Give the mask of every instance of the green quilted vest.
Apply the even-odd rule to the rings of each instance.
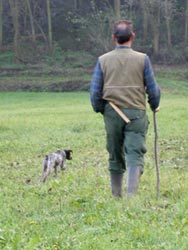
[[[117,105],[124,108],[140,109],[145,110],[146,106],[145,101],[145,91],[143,75],[144,75],[144,66],[145,54],[137,52],[130,48],[126,47],[127,48],[118,48],[99,57],[99,59],[104,79],[103,95],[103,99],[114,102]]]

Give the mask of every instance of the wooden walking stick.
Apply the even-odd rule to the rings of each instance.
[[[118,108],[120,107],[117,107],[114,103],[113,104],[110,100],[109,103],[113,108],[121,117],[126,123],[130,123],[130,121],[128,117]]]
[[[154,110],[153,115],[154,131],[155,135],[154,146],[155,162],[156,172],[157,181],[156,186],[156,193],[158,199],[160,184],[160,176],[159,172],[158,157],[158,144],[157,146],[158,135],[157,124],[156,117],[156,113]]]

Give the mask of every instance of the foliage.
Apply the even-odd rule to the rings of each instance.
[[[33,91],[37,92],[42,91],[50,91],[54,92],[69,91],[75,91],[88,90],[94,66],[96,62],[96,57],[85,51],[64,51],[59,47],[55,46],[52,55],[41,55],[41,61],[35,65],[15,64],[10,63],[12,59],[12,52],[5,52],[0,55],[0,91]],[[187,81],[188,79],[187,66],[185,65],[174,66],[154,65],[155,74],[159,83],[164,83],[165,89],[173,88],[173,92],[179,92],[179,84],[181,84],[181,89],[184,89],[185,94],[187,90]]]
[[[14,55],[15,54],[11,51],[7,51],[5,52],[1,52],[0,57],[0,66],[4,66],[7,65],[5,66],[9,65],[8,66],[12,64]]]
[[[91,50],[93,54],[95,54],[99,55],[105,51],[106,52],[113,48],[114,46],[111,40],[112,29],[112,25],[115,20],[115,18],[113,14],[113,8],[109,8],[105,10],[94,10],[92,14],[87,15],[87,21],[88,25],[87,30],[88,31],[87,38],[90,42]]]
[[[177,80],[176,84],[179,88],[177,93],[173,94],[171,85],[166,86],[167,82],[164,77],[161,86],[164,90],[161,102],[161,110],[157,115],[159,135],[160,169],[161,180],[160,195],[157,201],[155,195],[155,186],[156,182],[153,151],[153,141],[154,137],[151,112],[148,110],[150,122],[147,144],[148,150],[145,161],[145,172],[140,183],[139,194],[128,202],[125,198],[121,201],[111,198],[107,165],[108,156],[105,147],[105,134],[102,116],[93,112],[90,105],[88,93],[0,93],[1,117],[0,131],[1,135],[0,148],[1,159],[0,166],[0,222],[0,248],[5,250],[12,249],[78,250],[95,249],[101,250],[105,249],[154,250],[162,249],[166,250],[187,249],[188,231],[187,164],[187,108],[187,98],[185,94],[185,89],[181,89],[181,85]],[[63,173],[59,170],[57,179],[50,175],[45,184],[39,183],[39,179],[41,171],[41,163],[45,154],[54,151],[59,148],[71,148],[73,152],[73,160],[67,162],[67,168]]]
[[[34,65],[28,64],[15,64],[9,63],[12,58],[12,53],[2,53],[0,58],[5,58],[0,65],[0,91],[52,91],[56,92],[65,91],[73,91],[88,90],[92,72],[96,59],[96,58],[89,53],[82,51],[75,52],[71,51],[62,51],[60,47],[55,47],[51,55],[40,55],[40,62]]]
[[[97,1],[99,0],[88,1],[84,0],[80,1],[76,0],[65,1],[55,0],[51,0],[50,16],[52,20],[50,24],[47,15],[47,1],[37,0],[39,1],[29,0],[19,1],[18,6],[14,0],[6,1],[2,0],[3,5],[2,20],[0,24],[2,32],[0,34],[2,41],[0,45],[0,49],[5,50],[11,47],[14,52],[14,61],[36,64],[41,59],[40,55],[52,53],[52,48],[49,49],[49,38],[53,40],[53,45],[60,47],[64,50],[80,51],[87,51],[92,54],[98,55],[112,48],[111,37],[111,25],[117,18],[126,19],[132,19],[134,23],[134,27],[136,34],[135,48],[139,50],[147,53],[157,61],[161,63],[173,64],[174,62],[181,63],[187,62],[187,54],[188,14],[186,1],[166,0],[144,0],[140,1],[132,0],[127,1],[123,0],[120,1],[120,6],[118,10],[120,17],[117,17],[115,7],[119,1],[113,0]],[[49,36],[49,28],[52,24],[52,34]]]

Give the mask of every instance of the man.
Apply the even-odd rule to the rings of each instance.
[[[117,47],[114,50],[99,57],[96,65],[91,83],[90,92],[91,103],[95,112],[101,112],[104,117],[105,127],[106,131],[107,149],[109,153],[109,167],[111,182],[112,195],[116,197],[122,197],[122,192],[123,174],[127,168],[127,199],[137,192],[140,177],[144,169],[144,155],[146,152],[145,140],[148,127],[148,120],[146,112],[146,108],[145,93],[147,93],[151,110],[156,113],[159,109],[160,95],[160,90],[155,80],[149,57],[145,54],[134,51],[131,47],[136,34],[133,31],[133,26],[131,21],[123,20],[115,23],[112,38]],[[112,107],[108,102],[111,102],[120,108],[129,119],[131,123],[126,123]]]

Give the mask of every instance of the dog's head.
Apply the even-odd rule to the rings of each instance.
[[[61,155],[65,155],[65,156],[67,160],[71,160],[72,158],[72,150],[57,150],[56,153]]]
[[[71,150],[64,150],[64,151],[66,155],[66,159],[68,160],[72,160],[72,155],[73,151]]]

